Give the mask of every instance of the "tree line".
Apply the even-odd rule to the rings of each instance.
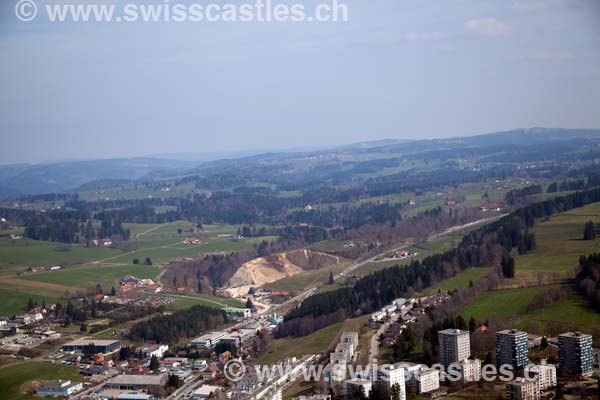
[[[225,313],[219,309],[200,305],[196,305],[188,309],[179,310],[169,315],[164,315],[156,316],[144,321],[141,321],[132,326],[127,335],[131,340],[148,341],[158,343],[175,343],[181,339],[195,336],[209,330],[217,328],[225,324],[227,320]]]
[[[589,302],[594,307],[596,311],[600,312],[600,253],[594,253],[587,256],[584,255],[580,256],[579,265],[581,269],[576,278],[576,286]]]
[[[313,326],[316,331],[321,327],[318,322],[322,316],[341,315],[353,316],[371,312],[412,291],[419,291],[441,280],[446,279],[470,267],[498,266],[506,255],[515,249],[522,253],[531,249],[532,239],[527,246],[527,229],[533,226],[537,219],[595,202],[600,201],[600,188],[554,198],[526,206],[488,225],[479,228],[466,235],[457,247],[440,254],[429,256],[420,261],[413,261],[407,266],[396,266],[372,273],[357,282],[355,286],[312,296],[302,302],[300,306],[290,311],[285,317],[284,321],[274,332],[275,337],[299,336],[289,327],[293,325]],[[304,334],[311,329],[303,329]]]

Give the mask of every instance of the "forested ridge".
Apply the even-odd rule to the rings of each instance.
[[[323,327],[326,323],[338,322],[347,316],[371,312],[399,297],[405,296],[413,290],[419,290],[428,287],[441,280],[446,279],[470,267],[498,266],[504,257],[516,248],[520,254],[529,251],[535,246],[535,239],[528,229],[534,225],[536,219],[547,217],[556,213],[600,201],[600,188],[590,190],[578,192],[531,204],[515,211],[497,221],[477,229],[466,235],[457,247],[440,254],[433,255],[405,266],[396,266],[375,272],[358,281],[354,288],[345,288],[309,297],[298,307],[288,313],[284,321],[275,332],[275,337],[301,336]]]

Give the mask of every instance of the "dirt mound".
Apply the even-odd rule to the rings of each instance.
[[[312,251],[304,249],[305,250],[299,250],[286,253],[286,258],[292,263],[300,267],[305,270],[318,269],[329,266],[338,262],[338,258],[327,254]]]
[[[337,258],[326,254],[314,252],[307,250],[298,250],[289,252],[276,254],[271,256],[257,258],[243,264],[228,282],[228,291],[233,295],[245,295],[250,287],[260,287],[284,278],[296,275],[302,273],[303,271],[325,267],[339,262]]]

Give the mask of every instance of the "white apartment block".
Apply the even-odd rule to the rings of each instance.
[[[539,400],[541,397],[538,382],[536,381],[527,380],[523,378],[517,378],[516,380],[508,383],[506,389],[507,400]]]
[[[460,361],[456,364],[460,371],[462,384],[473,382],[477,382],[481,380],[481,360],[477,359],[466,359]]]
[[[440,363],[446,368],[453,363],[469,358],[471,354],[470,349],[470,332],[457,329],[447,329],[438,332],[438,338],[440,357]]]
[[[405,370],[405,379],[408,378],[409,382],[414,387],[416,394],[422,394],[431,392],[440,388],[440,372],[437,370],[428,368],[424,365],[417,364],[403,363],[403,366]]]
[[[358,332],[354,331],[349,331],[351,332],[345,332],[342,334],[340,342],[343,343],[351,343],[355,349],[358,347],[359,343],[359,337]]]
[[[381,367],[377,370],[377,381],[383,381],[386,385],[389,391],[394,385],[398,385],[400,392],[400,400],[406,400],[405,373],[405,368],[402,367],[401,364],[396,364],[392,365],[388,365]]]
[[[552,364],[547,364],[543,363],[538,365],[532,365],[525,367],[524,373],[526,377],[532,378],[536,378],[538,383],[539,389],[540,391],[544,391],[550,388],[557,386],[557,376],[556,367]]]
[[[361,387],[367,397],[372,389],[372,382],[369,380],[360,380],[356,379],[354,380],[348,380],[344,381],[344,386],[343,384],[344,392],[345,396],[353,396]]]

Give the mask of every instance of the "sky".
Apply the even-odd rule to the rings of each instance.
[[[443,138],[527,127],[600,128],[600,2],[593,0],[437,0],[338,0],[348,6],[348,22],[218,22],[52,23],[41,17],[27,23],[15,17],[16,0],[2,0],[0,10],[0,164],[66,159],[124,157],[161,153],[194,152],[198,153],[333,145],[386,138]],[[59,0],[37,0],[38,10]],[[317,0],[303,1],[308,8]],[[124,1],[115,0],[111,4],[123,5]]]

